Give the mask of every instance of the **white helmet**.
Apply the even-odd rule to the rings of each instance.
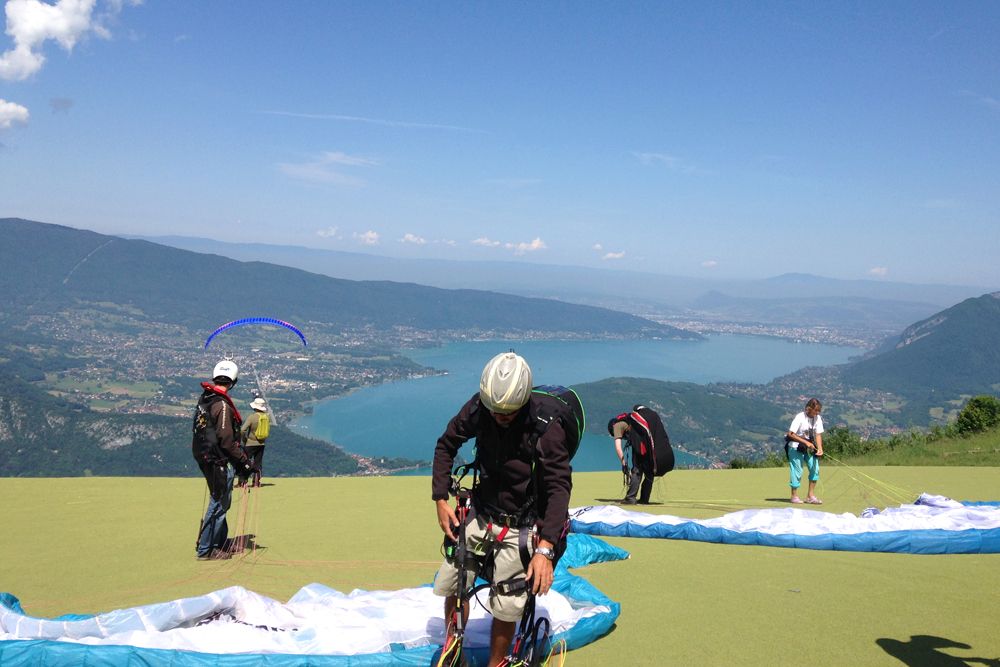
[[[238,367],[231,359],[222,359],[214,368],[212,378],[216,380],[221,377],[228,379],[235,384],[238,378]]]
[[[529,401],[532,385],[532,376],[530,368],[524,358],[512,352],[498,354],[486,364],[482,373],[480,384],[480,398],[485,407],[492,412],[503,414],[513,413],[525,405]]]

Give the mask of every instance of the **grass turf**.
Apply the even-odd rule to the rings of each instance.
[[[235,500],[230,516],[230,534],[255,533],[260,549],[229,561],[201,562],[194,559],[194,539],[206,498],[201,479],[0,479],[0,505],[4,511],[4,535],[0,547],[0,589],[16,594],[29,614],[48,617],[68,613],[91,613],[196,595],[236,584],[283,601],[308,582],[319,582],[340,590],[402,588],[430,582],[439,562],[440,538],[426,477],[265,479],[270,485]],[[568,665],[638,664],[643,665],[895,665],[900,654],[909,665],[947,664],[947,655],[975,664],[1000,657],[1000,639],[996,631],[1000,598],[1000,555],[931,556],[815,551],[648,539],[608,538],[633,554],[629,561],[596,565],[577,571],[622,606],[622,615],[612,633],[568,656]],[[826,464],[818,491],[826,503],[818,510],[856,513],[866,506],[896,505],[926,491],[962,499],[994,500],[1000,498],[1000,468],[849,467]],[[673,471],[655,488],[651,512],[703,518],[751,507],[787,507],[787,472],[782,469]],[[620,477],[609,473],[575,474],[572,505],[600,504],[621,496]]]

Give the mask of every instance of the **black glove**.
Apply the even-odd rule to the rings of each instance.
[[[630,471],[628,465],[624,463],[622,463],[622,470],[623,474],[627,476],[630,475]]]

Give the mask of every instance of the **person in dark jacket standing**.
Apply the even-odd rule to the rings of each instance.
[[[195,410],[193,424],[192,453],[205,478],[211,498],[200,527],[196,549],[199,559],[226,559],[232,555],[224,549],[228,533],[226,514],[230,506],[235,470],[249,475],[255,468],[239,444],[241,418],[228,393],[238,380],[238,367],[233,361],[226,359],[215,365],[212,382],[201,382],[203,390]]]
[[[464,526],[466,545],[471,554],[493,553],[492,585],[501,582],[523,582],[527,585],[506,594],[490,589],[490,610],[493,616],[489,665],[494,666],[504,660],[530,594],[547,594],[553,582],[553,562],[565,536],[572,483],[568,441],[560,421],[541,422],[536,418],[537,399],[533,399],[531,369],[523,358],[511,352],[495,356],[483,369],[479,391],[466,402],[437,441],[433,462],[432,493],[440,528],[449,540],[457,540],[461,525],[453,507],[448,502],[452,468],[460,446],[475,437],[479,477],[471,492],[471,509]],[[474,558],[468,558],[468,580],[461,583],[455,558],[445,558],[435,579],[434,592],[445,597],[445,619],[449,636],[453,632],[459,593],[471,583],[481,564]],[[462,605],[463,617],[468,614],[468,605]]]

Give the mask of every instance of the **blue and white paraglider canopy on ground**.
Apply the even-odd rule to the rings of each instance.
[[[920,495],[915,503],[881,510],[869,508],[858,515],[848,513],[838,514],[794,508],[780,509],[753,509],[730,513],[713,519],[700,520],[630,511],[614,506],[595,506],[571,509],[571,529],[577,533],[606,536],[676,539],[733,544],[849,551],[911,553],[919,554],[1000,553],[1000,503],[963,503],[927,493]]]
[[[311,665],[428,665],[444,641],[443,598],[434,595],[430,586],[392,591],[355,591],[345,594],[319,584],[309,584],[284,604],[240,587],[231,587],[201,596],[88,616],[70,616],[44,620],[26,615],[14,595],[0,592],[0,662],[4,667],[78,665],[117,667],[123,664],[184,666]],[[620,606],[567,568],[627,558],[628,552],[586,535],[571,535],[566,553],[558,564],[552,591],[537,599],[537,613],[550,619],[555,641],[564,640],[570,650],[597,640],[611,628],[620,613]],[[488,605],[484,594],[482,604],[473,603],[464,644],[476,655],[485,658],[491,620],[484,610]]]

